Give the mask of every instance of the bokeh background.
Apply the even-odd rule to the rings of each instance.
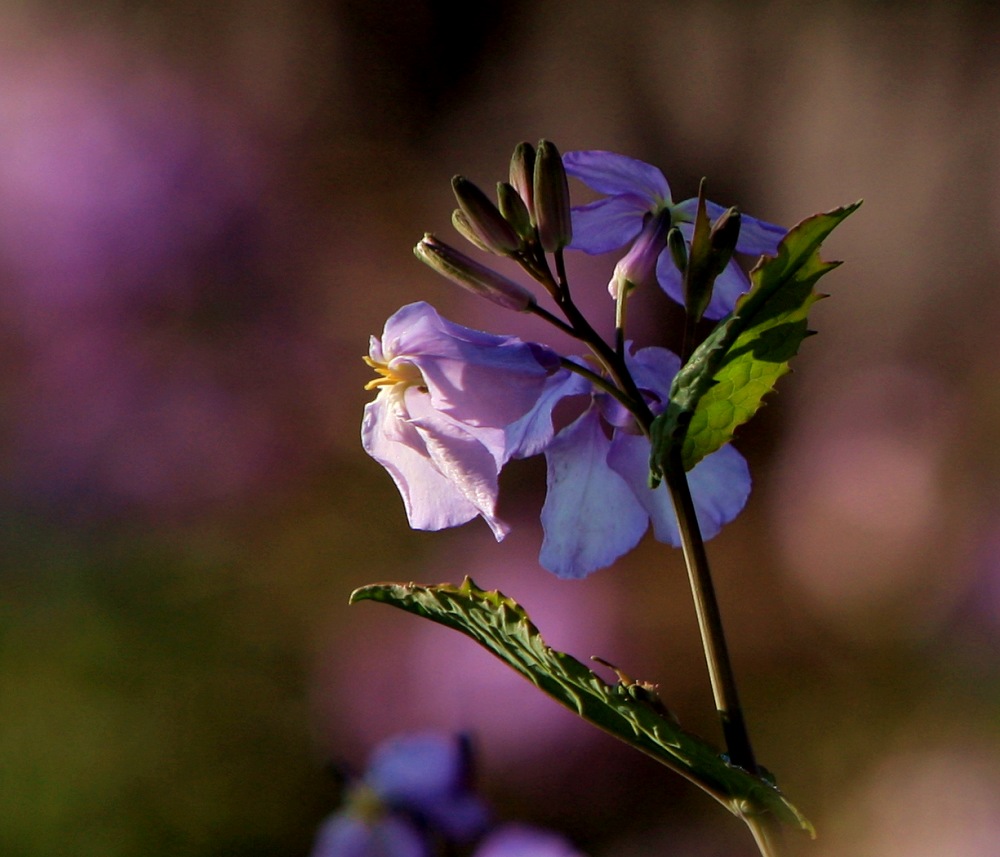
[[[480,749],[479,779],[500,817],[558,827],[593,857],[753,855],[745,828],[681,779],[579,722],[460,636],[377,604],[346,605],[352,588],[377,580],[458,581],[465,572],[525,603],[551,644],[584,659],[595,653],[654,683],[688,728],[718,738],[681,557],[648,541],[621,563],[582,582],[560,582],[536,565],[544,468],[537,460],[511,465],[503,479],[503,512],[516,529],[499,547],[481,521],[440,535],[409,532],[392,481],[359,447],[367,339],[400,304],[425,298],[458,322],[543,339],[542,323],[502,314],[434,278],[410,254],[424,230],[450,234],[450,176],[459,171],[488,187],[503,177],[513,144],[546,136],[564,149],[609,148],[661,165],[681,199],[707,175],[712,198],[782,224],[863,197],[867,202],[828,242],[824,255],[848,262],[830,276],[794,373],[738,441],[756,478],[747,511],[709,546],[757,754],[821,831],[817,842],[791,837],[789,854],[987,857],[1000,841],[1000,373],[996,334],[1000,320],[1000,16],[990,3],[483,2],[95,0],[86,4],[7,0],[0,9],[0,837],[3,855],[266,857],[307,854],[318,822],[337,805],[336,766],[360,768],[373,745],[400,730],[467,729]],[[610,314],[603,290],[614,258],[577,260],[569,269],[584,304]],[[635,337],[662,343],[676,315],[652,294]]]

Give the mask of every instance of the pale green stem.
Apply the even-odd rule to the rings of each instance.
[[[626,281],[619,283],[616,301],[616,306],[615,345],[616,351],[624,360],[625,344],[625,334],[627,301],[632,288],[632,284]]]
[[[728,755],[732,763],[756,775],[760,774],[752,748],[737,690],[707,556],[679,449],[673,454],[664,476],[673,502],[707,664],[715,704],[719,714]],[[744,819],[751,831],[763,857],[777,857],[779,833],[776,821],[770,817],[745,815]]]

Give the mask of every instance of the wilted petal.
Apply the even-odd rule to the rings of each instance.
[[[319,831],[310,857],[429,857],[431,852],[423,836],[408,822],[390,815],[368,822],[342,811],[330,817]]]
[[[646,210],[652,210],[658,202],[670,200],[670,188],[663,174],[658,168],[636,159],[610,152],[597,150],[567,152],[563,157],[566,172],[598,192],[611,195],[630,195],[639,197],[647,201]]]
[[[497,829],[486,837],[475,852],[474,857],[583,857],[582,853],[578,851],[566,840],[561,836],[552,832],[520,824],[507,824]]]
[[[634,196],[616,196],[601,199],[584,206],[574,207],[571,211],[573,230],[573,239],[568,247],[594,255],[605,253],[621,248],[634,239],[641,232],[644,217],[649,209],[644,199]]]
[[[471,761],[467,741],[460,736],[432,733],[400,736],[381,745],[369,765],[365,780],[381,799],[393,807],[415,813],[437,831],[454,840],[465,841],[482,832],[489,820],[485,805],[476,797],[471,788]]]
[[[581,578],[611,563],[636,545],[648,526],[647,517],[628,485],[608,465],[606,459],[610,443],[603,430],[598,409],[592,406],[573,423],[558,433],[545,452],[547,464],[547,495],[541,514],[544,537],[540,558],[543,566],[562,578]]]

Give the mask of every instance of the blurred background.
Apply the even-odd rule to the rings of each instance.
[[[17,857],[250,856],[307,855],[317,825],[339,800],[332,764],[360,769],[373,745],[396,732],[427,728],[470,731],[480,752],[479,778],[499,817],[558,827],[592,857],[754,855],[745,827],[672,773],[581,723],[461,636],[378,604],[346,605],[353,588],[376,580],[475,581],[521,600],[552,645],[585,660],[594,653],[653,683],[688,728],[719,740],[681,556],[647,540],[626,559],[582,582],[560,581],[537,566],[544,463],[518,462],[504,471],[502,513],[516,528],[499,547],[481,520],[445,534],[410,533],[395,486],[359,446],[367,340],[401,304],[423,298],[460,323],[544,340],[542,323],[502,314],[434,277],[410,253],[425,230],[449,236],[454,172],[492,188],[519,140],[619,151],[662,166],[680,200],[706,175],[711,198],[783,225],[864,196],[866,203],[827,243],[824,255],[847,263],[828,277],[794,373],[738,439],[756,480],[747,511],[708,546],[757,755],[819,829],[820,839],[789,838],[791,855],[994,856],[1000,833],[1000,363],[995,335],[1000,318],[1000,16],[990,3],[513,2],[92,0],[89,4],[9,0],[0,7],[0,711],[0,853]],[[572,261],[569,273],[588,311],[612,315],[604,290],[615,257]],[[677,321],[666,301],[650,294],[636,338],[653,345]]]

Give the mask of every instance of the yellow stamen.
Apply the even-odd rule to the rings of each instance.
[[[371,380],[365,385],[364,390],[370,390],[385,386],[391,386],[402,383],[408,386],[415,384],[419,385],[423,383],[423,379],[419,371],[411,362],[401,362],[396,367],[392,367],[387,363],[381,363],[373,360],[367,356],[362,356],[363,361],[381,376]]]

